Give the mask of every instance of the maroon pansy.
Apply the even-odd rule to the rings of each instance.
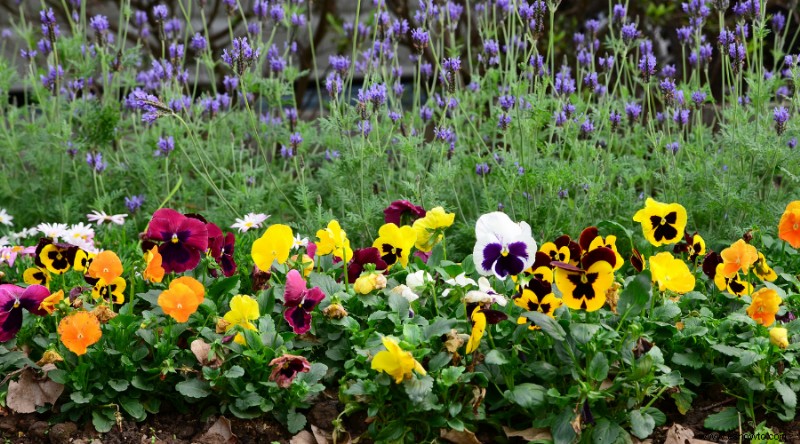
[[[305,357],[290,354],[286,354],[269,362],[269,365],[273,367],[269,379],[271,381],[276,382],[279,387],[284,388],[289,388],[299,372],[300,373],[310,372],[311,367],[309,362]]]
[[[415,220],[426,216],[426,210],[419,206],[417,206],[406,200],[398,200],[391,203],[384,211],[385,219],[385,223],[393,223],[398,226],[404,225],[400,222],[405,222],[405,224],[409,224]]]
[[[172,209],[162,208],[154,213],[147,230],[146,236],[149,240],[162,242],[158,247],[162,260],[162,266],[166,273],[181,273],[195,268],[200,261],[202,255],[208,247],[208,230],[205,223],[195,218],[188,217]]]
[[[294,269],[288,272],[284,296],[284,305],[286,308],[284,312],[284,317],[296,334],[304,334],[310,330],[312,317],[311,313],[316,306],[324,299],[325,295],[319,287],[308,289],[305,281],[297,270]]]
[[[231,277],[236,271],[237,266],[234,257],[235,235],[231,232],[226,233],[222,247],[220,256],[217,260],[217,263],[221,266],[224,277]]]
[[[4,342],[14,338],[22,326],[23,316],[22,309],[24,308],[35,315],[44,316],[48,314],[46,310],[40,308],[41,302],[51,294],[46,287],[39,285],[32,285],[26,288],[10,284],[4,284],[0,286],[0,342]]]
[[[381,271],[386,269],[388,265],[381,257],[380,251],[374,247],[370,247],[368,248],[358,249],[353,252],[353,258],[348,266],[348,282],[354,283],[364,270],[366,264],[374,264],[377,271]]]

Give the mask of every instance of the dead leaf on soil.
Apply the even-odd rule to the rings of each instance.
[[[9,383],[8,392],[6,402],[7,406],[12,410],[19,413],[32,413],[36,411],[36,407],[43,406],[46,404],[54,404],[64,390],[64,386],[51,380],[47,376],[47,372],[57,368],[52,364],[48,364],[42,367],[43,375],[39,377],[34,370],[30,368],[25,369],[17,381],[13,381]]]
[[[667,432],[666,437],[665,444],[713,444],[712,442],[694,438],[694,432],[690,429],[679,424],[675,423]]]
[[[211,349],[211,345],[200,339],[195,339],[190,346],[191,350],[200,364],[204,366],[208,366],[212,368],[219,368],[223,362],[219,356],[215,355],[214,359],[209,361],[208,357]]]
[[[303,430],[289,440],[290,444],[317,444],[317,441],[312,433],[305,430]]]
[[[632,444],[653,444],[653,441],[650,439],[640,440],[634,436],[631,436],[631,440]]]
[[[222,415],[209,429],[208,431],[201,436],[201,441],[205,440],[213,440],[213,442],[219,442],[213,438],[220,437],[222,442],[229,444],[234,444],[238,442],[238,437],[231,431],[231,424],[229,420]]]
[[[549,430],[545,429],[537,428],[530,428],[523,430],[513,430],[503,425],[503,427],[506,437],[510,438],[515,437],[519,437],[527,441],[546,440],[552,441],[552,436]]]
[[[450,430],[441,429],[440,433],[440,437],[446,440],[455,444],[482,444],[476,437],[474,433],[468,430],[460,431],[449,429]]]

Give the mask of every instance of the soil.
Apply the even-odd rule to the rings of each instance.
[[[50,424],[47,414],[13,414],[0,409],[0,438],[5,443],[34,444],[103,444],[183,444],[195,443],[200,444],[299,443],[314,443],[314,439],[292,441],[293,436],[278,422],[268,417],[249,420],[230,418],[230,431],[237,437],[233,440],[209,431],[220,417],[211,417],[204,421],[194,416],[168,413],[150,416],[144,422],[123,421],[121,425],[104,434],[97,433],[90,423],[80,425],[70,422]],[[649,440],[653,444],[665,443],[669,427],[676,423],[691,430],[695,438],[721,444],[740,443],[738,431],[728,432],[715,432],[704,428],[703,423],[707,416],[718,412],[727,406],[735,406],[735,399],[728,397],[715,388],[711,388],[698,399],[686,415],[680,414],[670,398],[666,398],[655,405],[667,415],[667,424],[657,428]],[[309,428],[313,425],[316,429],[329,432],[343,407],[339,402],[334,391],[325,393],[307,413]],[[782,433],[785,444],[800,444],[800,419],[786,423],[770,415],[767,419],[767,425],[776,433]],[[359,437],[358,443],[372,442],[364,436],[367,427],[366,418],[362,413],[343,418],[344,426],[352,439]],[[486,433],[478,432],[479,441],[484,443],[503,442],[514,444],[526,442],[518,438],[492,438]]]

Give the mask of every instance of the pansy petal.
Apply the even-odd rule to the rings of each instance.
[[[284,317],[293,330],[294,334],[304,334],[310,331],[312,316],[300,307],[288,307],[284,312]]]
[[[161,208],[155,212],[148,226],[147,232],[146,234],[147,238],[160,241],[170,241],[173,234],[177,232],[181,223],[186,217],[182,214],[170,208]]]
[[[40,306],[43,300],[47,298],[50,294],[49,290],[45,287],[41,285],[31,285],[24,290],[20,296],[20,302],[23,307],[32,313],[40,316],[44,316],[48,314],[46,310],[40,309]]]

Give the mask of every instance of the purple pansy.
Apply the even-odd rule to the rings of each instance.
[[[208,230],[204,222],[194,218],[190,218],[172,209],[162,208],[155,212],[149,224],[146,236],[149,240],[162,242],[158,248],[163,260],[162,266],[167,273],[175,272],[179,273],[196,268],[202,255],[208,247]]]
[[[536,243],[532,236],[530,226],[525,222],[514,223],[504,212],[492,212],[481,216],[476,223],[476,242],[473,253],[477,270],[481,275],[489,275],[493,274],[500,279],[504,279],[510,275],[518,275],[533,264],[537,247]]]
[[[306,288],[306,282],[298,271],[294,269],[288,272],[284,296],[284,305],[286,308],[284,312],[284,317],[292,328],[295,334],[303,334],[309,331],[311,327],[311,313],[316,306],[325,298],[325,295],[319,287],[315,287],[310,289]]]
[[[382,271],[387,269],[388,267],[387,263],[382,259],[380,250],[374,247],[368,247],[370,248],[356,249],[353,253],[353,258],[348,265],[347,269],[348,277],[348,281],[351,283],[355,282],[364,270],[366,264],[373,264],[376,271]]]
[[[34,285],[24,288],[10,284],[4,284],[0,286],[0,342],[4,342],[14,338],[22,326],[23,316],[22,309],[24,308],[36,315],[45,316],[48,312],[40,308],[41,302],[51,294],[46,287],[39,285]]]
[[[409,224],[415,220],[426,216],[426,209],[414,204],[407,200],[396,200],[389,205],[384,211],[385,223],[393,223],[398,226],[403,225],[402,219],[406,216],[410,216],[409,220],[404,221]]]

